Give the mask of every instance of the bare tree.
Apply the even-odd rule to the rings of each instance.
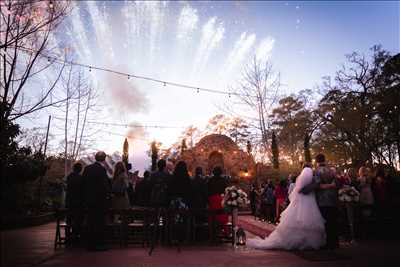
[[[84,146],[90,142],[90,138],[88,138],[94,134],[88,132],[93,130],[93,127],[88,127],[88,118],[92,111],[96,111],[98,95],[94,91],[92,86],[87,77],[85,77],[83,71],[79,69],[75,71],[71,66],[67,74],[63,76],[62,81],[66,95],[64,125],[64,144],[65,166],[65,174],[67,175],[70,169],[69,163],[78,159]],[[68,133],[68,129],[72,129],[72,133]]]
[[[232,88],[232,96],[236,97],[239,101],[235,104],[246,108],[249,112],[245,115],[234,112],[235,116],[246,118],[249,123],[249,126],[255,130],[254,136],[260,139],[260,145],[255,144],[255,148],[262,153],[268,150],[269,126],[270,128],[269,118],[274,104],[278,98],[278,93],[281,85],[280,80],[280,74],[274,71],[271,63],[267,61],[263,63],[258,60],[255,56],[252,61],[247,65],[242,76],[242,78],[238,85]],[[262,160],[264,155],[259,155]]]
[[[3,131],[6,121],[12,121],[26,115],[61,102],[65,101],[65,99],[52,99],[51,95],[55,89],[60,78],[65,65],[61,64],[57,64],[57,74],[47,87],[43,88],[39,94],[25,91],[30,87],[26,85],[33,77],[54,66],[55,58],[44,58],[49,51],[49,39],[68,12],[70,5],[69,1],[40,1],[26,0],[16,1],[8,0],[1,1],[0,16],[0,44],[2,77],[0,80],[1,95],[0,116],[0,131]]]

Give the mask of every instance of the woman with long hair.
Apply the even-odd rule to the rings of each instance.
[[[191,207],[192,201],[191,186],[191,182],[186,163],[183,161],[179,161],[176,165],[172,176],[170,181],[168,185],[168,198],[171,206],[173,202],[179,201],[181,205],[185,205],[187,208]]]
[[[127,191],[127,180],[128,178],[126,169],[124,163],[121,161],[115,164],[113,176],[112,187],[112,192],[113,196],[112,201],[112,208],[115,209],[126,209],[130,207]]]

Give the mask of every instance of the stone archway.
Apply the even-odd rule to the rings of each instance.
[[[218,166],[222,168],[223,171],[224,169],[224,158],[222,153],[217,151],[214,151],[210,153],[208,160],[208,173],[211,173],[214,167]]]

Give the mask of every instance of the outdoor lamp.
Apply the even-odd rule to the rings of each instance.
[[[236,244],[240,246],[245,246],[246,244],[246,235],[244,230],[242,229],[244,228],[240,228],[237,230],[236,237]]]

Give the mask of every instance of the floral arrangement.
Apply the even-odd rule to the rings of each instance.
[[[350,186],[344,186],[344,187],[340,189],[338,193],[339,195],[339,200],[343,202],[358,202],[360,194],[359,193],[354,187]]]
[[[228,187],[225,189],[225,193],[223,197],[222,204],[223,207],[230,210],[231,209],[240,207],[244,207],[249,203],[247,195],[243,190],[238,188],[234,186],[230,186],[232,187]]]

